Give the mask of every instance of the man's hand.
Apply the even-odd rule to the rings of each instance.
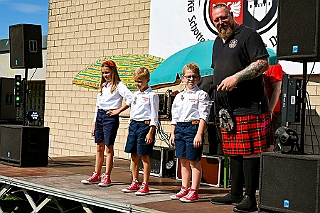
[[[222,91],[232,91],[236,86],[238,82],[238,78],[235,76],[230,76],[226,78],[218,85],[217,90],[217,91],[221,90]]]

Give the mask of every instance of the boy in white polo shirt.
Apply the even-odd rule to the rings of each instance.
[[[173,200],[178,199],[183,202],[194,202],[198,200],[198,191],[200,184],[202,171],[201,164],[201,159],[203,147],[203,143],[204,131],[209,117],[211,105],[210,99],[208,94],[197,86],[200,80],[200,70],[197,64],[193,63],[185,65],[182,72],[182,80],[185,84],[185,89],[176,95],[172,107],[171,135],[170,140],[171,145],[175,146],[176,152],[176,157],[180,159],[181,166],[182,184],[181,190],[177,193],[169,197]],[[190,178],[192,183],[190,188]]]
[[[126,192],[135,192],[136,195],[145,195],[149,193],[149,188],[148,186],[151,168],[149,155],[151,154],[155,141],[155,128],[158,121],[159,99],[158,95],[147,85],[150,80],[150,73],[148,69],[144,67],[140,67],[135,71],[134,76],[135,84],[139,90],[133,94],[132,104],[131,104],[129,132],[126,144],[125,151],[127,153],[131,153],[132,184],[121,191]],[[143,163],[144,172],[142,185],[139,188],[139,159],[140,155]]]

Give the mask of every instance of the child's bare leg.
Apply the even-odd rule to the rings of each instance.
[[[106,146],[106,174],[110,174],[112,170],[113,166],[114,149],[114,146],[112,145],[108,146]]]
[[[188,160],[185,159],[187,158],[180,158],[181,166],[182,183],[182,186],[186,187],[184,188],[189,188],[190,186],[191,170],[190,164]]]
[[[139,155],[135,153],[131,153],[131,162],[132,178],[134,180],[138,180],[139,178]]]
[[[151,170],[150,159],[149,155],[143,155],[142,154],[141,159],[143,163],[144,173],[143,178],[143,182],[148,183],[149,183],[149,179]]]
[[[198,190],[200,186],[201,178],[202,174],[201,161],[190,161],[192,172],[192,184],[191,188],[195,190]]]
[[[104,156],[105,146],[104,142],[101,142],[97,144],[96,160],[95,165],[95,172],[99,174],[101,174],[102,166],[104,162]]]

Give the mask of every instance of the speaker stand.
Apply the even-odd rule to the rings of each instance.
[[[27,123],[26,118],[27,111],[26,113],[27,94],[28,87],[27,84],[28,72],[28,68],[25,68],[25,75],[23,81],[23,124],[25,127]]]
[[[304,150],[305,136],[304,137],[305,131],[305,119],[306,101],[306,82],[307,74],[307,61],[305,60],[303,60],[303,77],[302,82],[302,101],[301,124],[301,133],[300,142],[301,154],[304,154]]]

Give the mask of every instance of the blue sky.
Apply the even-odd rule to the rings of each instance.
[[[0,0],[0,39],[9,39],[9,26],[17,24],[32,24],[41,25],[42,29],[42,35],[47,35],[48,29],[48,0]]]

